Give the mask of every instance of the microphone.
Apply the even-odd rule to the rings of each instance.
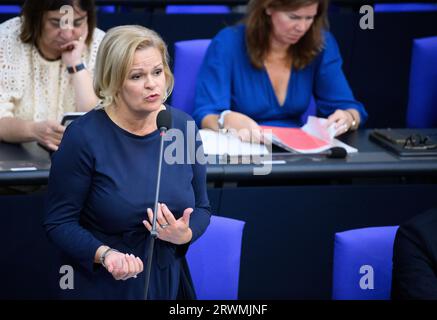
[[[157,124],[158,129],[162,132],[164,131],[164,132],[171,128],[171,124],[172,120],[170,111],[169,111],[165,109],[163,110],[162,110],[158,113],[156,122]]]
[[[147,300],[148,290],[150,278],[151,269],[153,254],[154,243],[156,238],[158,234],[156,227],[157,219],[158,203],[160,187],[161,173],[163,153],[163,148],[164,136],[168,129],[170,129],[172,121],[171,112],[166,109],[159,111],[157,116],[156,123],[158,128],[160,132],[160,146],[158,167],[158,171],[156,187],[153,217],[152,227],[148,253],[147,259],[148,257],[147,265],[145,273],[145,300]]]
[[[345,148],[341,147],[333,147],[323,152],[315,153],[296,153],[298,152],[292,153],[288,152],[272,153],[272,155],[273,159],[278,157],[281,159],[293,158],[297,158],[318,157],[316,158],[325,157],[331,159],[343,159],[347,157],[347,152]],[[226,161],[228,162],[231,160],[227,159]]]
[[[345,148],[341,147],[333,147],[329,149],[325,152],[327,158],[343,159],[344,158],[347,156],[347,152]]]

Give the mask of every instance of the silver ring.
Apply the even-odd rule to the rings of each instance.
[[[164,229],[168,227],[169,225],[170,224],[166,223],[160,226],[162,227],[160,228]]]

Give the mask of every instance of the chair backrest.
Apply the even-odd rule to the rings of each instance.
[[[192,40],[175,42],[174,47],[174,69],[175,85],[173,90],[171,103],[173,107],[178,108],[190,114],[192,113],[194,106],[195,87],[198,73],[208,47],[211,41],[210,39],[201,39],[197,40]]]
[[[234,219],[216,216],[212,216],[210,225],[202,236],[195,242],[190,247],[187,253],[187,259],[198,300],[236,300],[238,297],[238,289],[242,235],[245,222]]]
[[[19,14],[21,11],[21,7],[18,5],[0,5],[0,13],[4,13],[8,14],[12,13],[15,14]]]
[[[393,243],[398,226],[390,226],[386,227],[376,227],[357,229],[336,233],[334,247],[333,278],[333,285],[332,298],[346,300],[383,300],[390,299],[392,267]]]
[[[169,14],[226,14],[231,12],[230,7],[225,5],[166,5],[166,13]]]
[[[437,11],[437,4],[431,3],[376,3],[374,6],[374,11],[377,12],[414,12],[433,11]]]
[[[430,37],[428,38],[414,39],[413,44],[411,65],[410,72],[409,97],[407,112],[407,127],[412,128],[437,128],[437,37]]]

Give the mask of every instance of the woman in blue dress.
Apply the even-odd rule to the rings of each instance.
[[[302,116],[307,111],[312,95],[316,101],[318,116],[328,118],[327,126],[334,124],[337,135],[356,129],[366,120],[367,114],[362,104],[356,101],[341,68],[342,61],[337,44],[332,34],[326,30],[328,0],[251,0],[243,24],[223,29],[211,42],[198,76],[193,117],[200,126],[214,130],[225,129],[235,129],[240,132],[253,132],[255,138],[259,137],[259,125],[297,127],[302,125]],[[249,137],[240,136],[245,140]]]
[[[160,143],[160,135],[156,125],[157,114],[165,108],[172,113],[172,129],[178,130],[186,137],[188,127],[192,127],[194,121],[185,113],[163,104],[173,88],[173,76],[169,68],[167,48],[162,39],[154,32],[141,26],[122,26],[109,30],[99,47],[94,84],[95,92],[102,101],[100,106],[89,112],[68,126],[59,148],[53,156],[48,189],[47,210],[44,224],[49,238],[62,250],[63,264],[72,266],[74,273],[74,289],[62,289],[62,297],[73,299],[144,299],[145,283],[143,268],[149,258],[146,254],[150,237],[152,210],[154,201]],[[203,234],[210,222],[210,209],[206,189],[206,168],[197,160],[173,164],[164,157],[157,219],[158,233],[153,255],[148,299],[173,299],[196,298],[185,258],[185,254],[190,244]],[[196,141],[196,150],[202,151],[201,141]],[[164,147],[168,147],[170,142],[166,141]]]

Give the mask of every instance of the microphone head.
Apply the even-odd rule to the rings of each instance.
[[[171,128],[171,124],[172,120],[171,113],[169,110],[165,109],[159,112],[156,120],[157,128],[161,131],[165,131]]]
[[[328,150],[327,158],[334,158],[338,159],[345,158],[347,155],[347,150],[341,147],[333,147]]]

